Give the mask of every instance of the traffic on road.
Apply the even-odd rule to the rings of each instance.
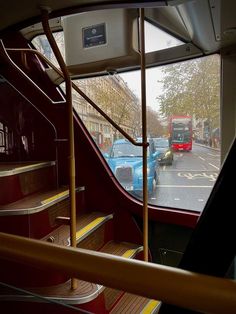
[[[220,154],[219,150],[216,150],[209,147],[196,144],[193,144],[192,152],[181,152],[183,151],[174,152],[174,157],[172,165],[164,165],[160,167],[160,178],[155,195],[150,198],[149,202],[154,205],[164,206],[166,207],[183,208],[196,211],[202,211],[217,178],[220,168]]]

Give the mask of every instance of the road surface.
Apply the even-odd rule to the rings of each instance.
[[[178,152],[174,153],[174,161],[172,166],[161,166],[160,173],[160,179],[157,188],[156,193],[150,197],[149,202],[155,205],[166,206],[170,207],[188,209],[196,211],[202,211],[214,185],[220,169],[220,152],[207,147],[197,145],[193,145],[193,148],[191,152]]]

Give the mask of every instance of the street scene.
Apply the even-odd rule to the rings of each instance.
[[[220,169],[220,151],[203,145],[194,144],[191,152],[183,152],[179,151],[174,153],[174,159],[172,165],[164,165],[160,167],[160,176],[156,192],[149,200],[150,203],[155,205],[186,209],[197,211],[202,211],[214,185]]]

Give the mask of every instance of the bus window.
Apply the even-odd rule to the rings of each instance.
[[[202,211],[218,175],[220,167],[220,61],[219,54],[157,67],[149,68],[146,71],[147,129],[148,139],[164,138],[169,140],[170,147],[166,148],[156,147],[155,151],[148,154],[148,187],[149,203],[158,206],[177,208],[196,211]],[[75,84],[124,130],[128,134],[135,139],[140,138],[142,134],[141,123],[141,76],[139,70],[125,73],[74,80]],[[112,170],[115,176],[123,188],[135,197],[142,200],[142,154],[133,154],[134,149],[130,143],[130,154],[116,154],[116,158],[112,157],[112,153],[121,142],[128,147],[127,140],[87,102],[77,93],[73,91],[73,106],[84,123]],[[59,32],[57,36],[60,46],[63,46],[63,36]],[[168,158],[167,154],[171,154],[169,163],[160,162]],[[36,38],[33,43],[42,44],[42,40]],[[42,51],[48,51],[44,40]]]
[[[205,57],[172,64],[156,68],[147,69],[146,74],[147,94],[147,105],[152,114],[148,116],[148,135],[154,138],[164,138],[169,140],[170,148],[160,147],[156,148],[160,160],[173,154],[173,161],[166,163],[160,163],[159,177],[155,192],[149,195],[149,203],[154,205],[181,208],[197,211],[202,211],[218,175],[220,168],[220,98],[220,58],[218,54]],[[140,98],[140,79],[134,80],[135,74],[128,73],[121,75],[131,90]]]
[[[220,108],[219,99],[220,83],[220,60],[218,55],[211,56],[146,70],[147,84],[147,102],[148,106],[147,113],[149,142],[159,137],[169,141],[171,147],[156,147],[155,152],[151,153],[148,158],[156,157],[157,165],[152,159],[148,159],[148,191],[150,204],[167,207],[182,208],[189,210],[202,211],[218,175],[220,167],[220,141],[210,141],[219,132]],[[130,143],[89,105],[79,95],[74,95],[74,106],[84,122],[122,187],[135,197],[142,199],[142,153],[141,148],[137,149]],[[141,136],[141,131],[140,71],[86,79],[77,81],[76,84],[118,124],[131,136],[135,139]],[[167,154],[172,154],[171,163],[162,163],[161,159]],[[193,75],[186,70],[191,66]],[[206,66],[210,71],[205,71]]]

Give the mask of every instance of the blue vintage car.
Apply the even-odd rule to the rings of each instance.
[[[143,186],[142,161],[142,147],[134,145],[125,139],[119,139],[114,142],[111,148],[110,153],[105,155],[107,161],[115,176],[120,183],[125,189],[131,193],[139,196],[142,195]],[[159,179],[159,166],[157,158],[157,154],[154,147],[154,143],[151,138],[149,141],[147,166],[148,166],[147,172],[148,176],[148,193],[150,197],[155,190],[157,183]],[[141,142],[141,139],[136,140]]]

